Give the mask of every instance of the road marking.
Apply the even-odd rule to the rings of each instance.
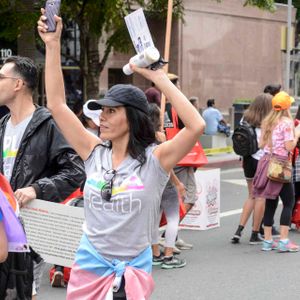
[[[247,187],[247,183],[245,179],[223,179],[220,181],[230,183],[230,184],[234,184]],[[242,212],[242,208],[238,209],[236,209],[227,211],[220,213],[220,218],[226,217],[234,215],[241,214]],[[239,168],[233,168],[235,169],[225,170],[221,171],[221,174],[225,174],[236,173],[240,171],[243,171]],[[282,205],[282,201],[280,199],[279,204],[280,205]]]
[[[247,186],[247,183],[245,179],[228,179],[224,180],[223,178],[222,182],[225,182],[238,185],[243,186]]]
[[[233,168],[231,169],[225,170],[221,170],[221,174],[228,174],[233,173],[242,172],[242,169],[240,168]]]
[[[238,214],[241,214],[242,212],[242,208],[239,209],[231,210],[220,213],[220,218],[226,217]],[[282,205],[282,201],[280,200],[278,204],[278,205]]]
[[[242,213],[242,207],[241,209],[237,209],[228,211],[221,213],[220,214],[220,218],[226,217]]]

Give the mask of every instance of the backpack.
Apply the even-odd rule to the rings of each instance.
[[[257,140],[256,131],[255,133],[255,128],[250,125],[249,123],[244,120],[240,122],[240,123],[235,129],[232,136],[233,145],[233,149],[235,153],[241,156],[246,157],[244,156],[249,156],[255,153],[259,150]]]

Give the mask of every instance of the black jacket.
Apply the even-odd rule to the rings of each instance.
[[[68,144],[62,135],[48,110],[43,107],[37,107],[23,135],[15,161],[10,182],[13,190],[14,191],[20,188],[31,186],[35,189],[38,199],[61,202],[82,184],[85,179],[85,173],[82,160]],[[3,142],[6,125],[10,115],[6,115],[0,121],[0,170],[3,174]]]

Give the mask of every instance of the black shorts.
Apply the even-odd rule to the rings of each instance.
[[[243,158],[243,164],[244,174],[246,179],[253,179],[257,168],[258,162],[258,160],[257,160],[251,156],[248,156]]]

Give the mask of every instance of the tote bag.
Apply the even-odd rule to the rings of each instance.
[[[202,166],[206,164],[208,161],[203,149],[199,141],[196,142],[196,143],[187,155],[183,158],[176,164],[179,166],[186,166],[195,167],[197,168]],[[173,128],[165,128],[166,132],[167,140],[169,140],[173,138],[180,130],[178,124],[178,116],[173,107],[171,110],[172,114]]]

